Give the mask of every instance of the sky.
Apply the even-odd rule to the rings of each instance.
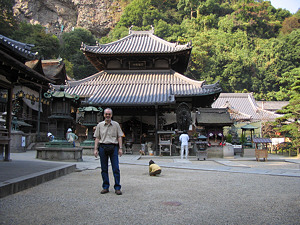
[[[271,2],[272,6],[274,6],[276,8],[281,8],[289,10],[293,14],[297,12],[297,11],[300,7],[300,0],[268,0]]]

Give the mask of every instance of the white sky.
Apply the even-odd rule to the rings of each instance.
[[[297,11],[300,7],[300,0],[268,0],[271,2],[272,6],[274,6],[276,8],[280,8],[289,10],[293,14],[297,12]]]

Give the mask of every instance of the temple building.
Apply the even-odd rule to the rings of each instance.
[[[43,60],[39,59],[39,55],[31,50],[33,45],[16,41],[0,34],[0,124],[0,139],[4,134],[8,137],[9,141],[5,156],[5,160],[9,160],[9,153],[23,151],[32,143],[38,141],[47,141],[46,135],[48,131],[48,119],[50,112],[51,105],[49,100],[45,98],[43,94],[49,90],[49,83],[58,85],[65,84],[66,77],[65,66],[61,59],[53,60]],[[3,149],[0,145],[0,158],[2,155]]]
[[[184,45],[168,42],[154,35],[154,30],[146,31],[134,31],[130,29],[128,36],[114,42],[106,44],[98,44],[95,46],[90,46],[83,44],[81,49],[87,58],[100,72],[78,81],[68,81],[65,87],[65,91],[72,95],[77,94],[82,101],[82,105],[92,106],[105,108],[109,107],[113,109],[113,119],[120,123],[125,134],[125,140],[135,143],[139,143],[142,133],[147,133],[148,140],[158,144],[158,137],[157,132],[162,130],[189,129],[192,123],[191,112],[195,112],[199,108],[210,108],[212,104],[218,97],[222,90],[218,82],[214,84],[206,84],[205,81],[198,81],[190,79],[183,75],[187,68],[189,61],[192,48],[191,42]],[[60,85],[52,85],[52,91],[59,90]],[[99,121],[103,119],[99,117]]]
[[[41,128],[41,118],[43,118],[43,112],[47,112],[47,103],[42,97],[42,93],[48,90],[48,84],[54,82],[51,78],[46,77],[45,75],[34,69],[27,66],[26,62],[37,59],[37,54],[31,51],[32,45],[15,41],[0,34],[0,118],[0,158],[9,161],[10,159],[10,152],[21,151],[25,149],[26,145],[40,136]],[[34,134],[31,133],[33,130]]]

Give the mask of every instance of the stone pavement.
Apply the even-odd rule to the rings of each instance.
[[[123,195],[117,196],[113,191],[113,177],[110,169],[110,179],[112,183],[109,194],[101,195],[101,177],[98,162],[91,156],[84,156],[83,162],[76,162],[77,171],[56,179],[0,199],[0,224],[110,224],[154,224],[159,225],[190,224],[299,224],[300,218],[300,194],[298,190],[300,185],[300,177],[288,172],[299,171],[298,159],[291,163],[285,161],[290,159],[279,156],[270,156],[267,162],[257,162],[252,158],[220,159],[211,159],[204,161],[198,161],[191,157],[189,161],[181,160],[177,157],[150,157],[162,167],[162,175],[152,178],[148,174],[148,166],[149,156],[143,156],[125,155],[120,158],[121,180]],[[27,152],[12,156],[13,161],[23,160],[64,165],[73,165],[73,162],[50,162],[33,159],[34,152]]]
[[[213,171],[250,174],[272,175],[277,176],[300,177],[300,158],[290,158],[278,155],[269,154],[268,161],[266,162],[256,162],[254,157],[252,158],[238,157],[230,159],[222,159],[218,158],[201,161],[196,160],[196,157],[190,157],[189,160],[181,160],[178,156],[173,157],[165,156],[162,157],[156,156],[123,155],[120,159],[120,164],[147,166],[150,159],[152,159],[163,168],[173,168],[191,170]],[[23,153],[11,153],[12,162],[0,162],[0,197],[5,197],[6,195],[15,193],[56,178],[60,176],[65,175],[74,171],[94,170],[100,168],[99,159],[97,159],[93,156],[83,156],[83,162],[69,162],[47,161],[36,159],[36,151],[28,151]],[[275,165],[271,166],[269,165],[275,162],[281,162],[281,165]],[[290,166],[283,167],[282,164],[286,164]],[[248,165],[250,161],[252,165]]]

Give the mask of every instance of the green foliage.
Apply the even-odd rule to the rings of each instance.
[[[97,71],[85,57],[80,49],[82,43],[84,43],[88,45],[95,45],[96,41],[94,37],[90,32],[86,30],[81,28],[78,28],[73,31],[68,33],[63,33],[62,38],[62,42],[63,42],[61,50],[61,57],[68,60],[71,64],[67,65],[69,66],[67,72],[70,72],[70,76],[72,76],[72,72],[75,79],[81,79],[97,72]]]
[[[66,59],[64,59],[63,62],[65,63],[65,67],[67,75],[72,78],[74,78],[73,68],[73,64],[69,61]]]
[[[283,109],[278,111],[278,113],[284,114],[284,116],[277,119],[278,124],[281,125],[280,132],[283,132],[290,135],[290,140],[291,138],[292,142],[294,148],[299,150],[300,148],[300,72],[299,68],[294,70],[291,72],[295,72],[295,79],[292,85],[291,86],[292,93],[291,98],[288,105],[283,108]]]
[[[246,0],[141,0],[124,1],[126,6],[120,20],[107,36],[101,38],[99,42],[103,44],[118,40],[128,35],[129,26],[134,30],[147,30],[151,29],[150,25],[154,25],[155,35],[168,41],[184,44],[192,40],[193,48],[188,69],[185,75],[198,80],[206,80],[207,83],[220,82],[224,92],[253,92],[256,100],[289,100],[292,94],[289,86],[293,82],[293,78],[298,71],[293,69],[300,67],[299,27],[297,22],[300,17],[300,11],[293,15],[285,9],[275,9],[268,1]],[[95,73],[96,69],[85,59],[80,48],[82,42],[89,45],[95,45],[95,39],[91,33],[83,29],[76,29],[72,32],[63,34],[60,41],[62,46],[59,48],[58,38],[46,34],[41,26],[36,26],[21,24],[19,28],[10,36],[17,40],[37,45],[35,49],[47,59],[61,56],[66,62],[68,74],[78,79]],[[9,0],[0,1],[3,12],[11,12],[11,5],[1,4]]]
[[[54,35],[50,34],[46,34],[45,30],[44,29],[41,25],[32,25],[23,22],[19,24],[19,29],[16,30],[12,33],[11,38],[18,41],[26,43],[34,44],[35,45],[32,49],[32,52],[36,51],[44,59],[50,59],[57,58],[59,54],[58,50],[60,46],[58,38]]]
[[[244,142],[245,144],[247,140],[245,134],[244,134],[243,135],[242,134],[240,138],[240,142],[243,146]]]
[[[281,34],[285,35],[290,33],[294,30],[296,30],[300,28],[300,24],[299,22],[300,16],[295,16],[297,15],[290,17],[287,18],[283,21],[281,31],[280,29]]]
[[[231,4],[225,1],[225,2],[218,0],[209,0],[200,2],[198,8],[198,14],[205,15],[209,15],[213,14],[219,17],[222,17],[228,14],[230,14],[235,11],[232,8]]]
[[[192,40],[193,48],[189,67],[186,75],[194,79],[205,80],[209,83],[220,81],[224,92],[254,92],[255,97],[266,100],[289,99],[287,94],[280,97],[279,93],[282,93],[280,81],[283,74],[297,67],[297,60],[298,48],[289,46],[296,45],[295,40],[300,37],[296,34],[277,37],[283,21],[292,15],[286,10],[280,9],[276,10],[268,1],[242,0],[231,1],[227,0],[213,0],[199,1],[189,0],[167,1],[149,0],[145,1],[133,0],[126,9],[115,29],[107,37],[101,38],[100,43],[106,43],[120,39],[128,34],[128,28],[132,25],[136,25],[131,29],[140,30],[149,30],[149,25],[154,25],[156,35],[168,41],[184,44]]]
[[[13,9],[12,11],[13,4],[14,2],[10,0],[0,0],[0,8],[1,12],[0,17],[0,34],[4,35],[5,36],[10,36],[13,32],[16,27],[16,22],[13,16]]]
[[[261,3],[257,2],[249,1],[251,3],[243,3],[235,5],[236,9],[233,15],[236,22],[236,26],[235,29],[241,29],[247,32],[248,36],[255,37],[268,38],[275,37],[279,32],[280,26],[281,28],[280,21],[276,20],[276,16],[271,12],[277,10],[271,5],[269,1],[263,2]]]
[[[194,15],[194,11],[195,13],[200,3],[200,1],[196,0],[179,0],[177,6],[178,10],[183,11],[186,16],[190,16],[191,19]]]
[[[226,142],[228,143],[232,143],[232,136],[233,135],[229,134],[226,136]]]
[[[291,89],[291,87],[296,81],[297,76],[300,74],[300,68],[296,68],[292,70],[283,74],[283,75],[279,82],[280,84],[280,91],[276,93],[275,92],[276,98],[277,100],[282,101],[290,100],[291,96],[295,95],[295,90]]]
[[[82,28],[77,28],[72,31],[68,33],[63,33],[62,37],[62,41],[63,43],[61,51],[62,57],[69,58],[78,53],[81,52],[80,49],[82,43],[84,43],[88,45],[95,45],[96,43],[96,41],[94,37],[91,33],[91,32],[86,30]]]
[[[147,24],[147,22],[150,22],[152,17],[155,16],[159,16],[159,14],[157,14],[158,10],[154,7],[150,7],[151,0],[133,0],[125,9],[118,24],[118,26],[130,27],[132,25],[141,27],[142,26],[147,25],[151,25],[152,24]]]

